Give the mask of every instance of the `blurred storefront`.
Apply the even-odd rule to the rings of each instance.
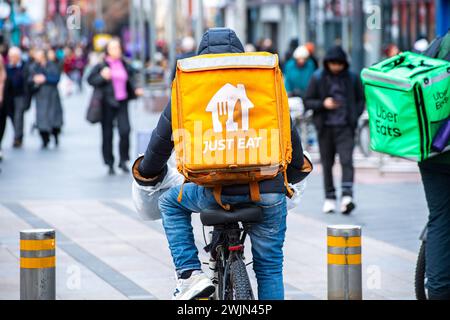
[[[445,0],[245,0],[225,0],[221,2],[222,8],[219,12],[221,16],[217,21],[223,21],[223,24],[238,30],[241,28],[240,24],[245,24],[245,33],[246,41],[256,43],[263,38],[268,38],[272,39],[276,51],[283,57],[287,50],[291,39],[297,39],[301,42],[312,41],[317,45],[319,57],[332,45],[341,44],[351,55],[355,69],[359,69],[363,66],[377,61],[382,57],[383,47],[387,44],[394,43],[402,50],[411,50],[418,37],[424,37],[430,41],[438,34],[445,33],[449,25],[449,1]],[[238,10],[244,1],[246,8],[245,18]]]

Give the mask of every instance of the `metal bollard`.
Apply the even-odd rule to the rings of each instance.
[[[335,225],[327,227],[328,265],[328,300],[362,300],[362,278],[361,255],[361,227],[349,225]]]
[[[20,300],[55,300],[56,295],[55,284],[55,231],[51,229],[33,229],[20,231]]]

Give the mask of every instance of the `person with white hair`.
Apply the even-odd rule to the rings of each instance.
[[[24,130],[24,115],[28,106],[26,98],[28,93],[25,64],[22,60],[22,51],[17,47],[11,47],[8,51],[8,62],[6,69],[7,79],[5,85],[5,92],[9,93],[5,97],[4,105],[7,111],[8,109],[11,115],[14,127],[14,137],[13,148],[19,148],[22,146]]]
[[[305,93],[308,86],[310,80],[316,68],[314,62],[310,58],[310,54],[306,46],[303,45],[296,48],[293,54],[292,58],[287,61],[284,70],[285,86],[289,96],[296,96],[303,97]]]
[[[196,46],[194,38],[190,36],[183,38],[181,44],[181,51],[184,53],[195,52],[196,48]]]

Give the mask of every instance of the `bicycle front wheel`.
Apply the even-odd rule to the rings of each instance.
[[[246,268],[246,266],[242,260],[242,259],[238,258],[231,263],[230,268],[230,274],[229,281],[231,282],[232,294],[233,300],[254,300],[254,298],[250,282]]]

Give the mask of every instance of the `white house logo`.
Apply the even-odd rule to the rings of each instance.
[[[236,87],[228,83],[227,83],[215,94],[209,102],[205,110],[212,113],[213,127],[214,132],[218,133],[223,131],[222,124],[219,119],[219,116],[227,115],[226,128],[227,133],[228,132],[238,131],[238,123],[234,121],[233,116],[238,101],[240,101],[241,106],[242,126],[240,129],[247,131],[249,127],[249,109],[254,107],[254,105],[247,96],[245,88],[243,84],[237,84]]]

